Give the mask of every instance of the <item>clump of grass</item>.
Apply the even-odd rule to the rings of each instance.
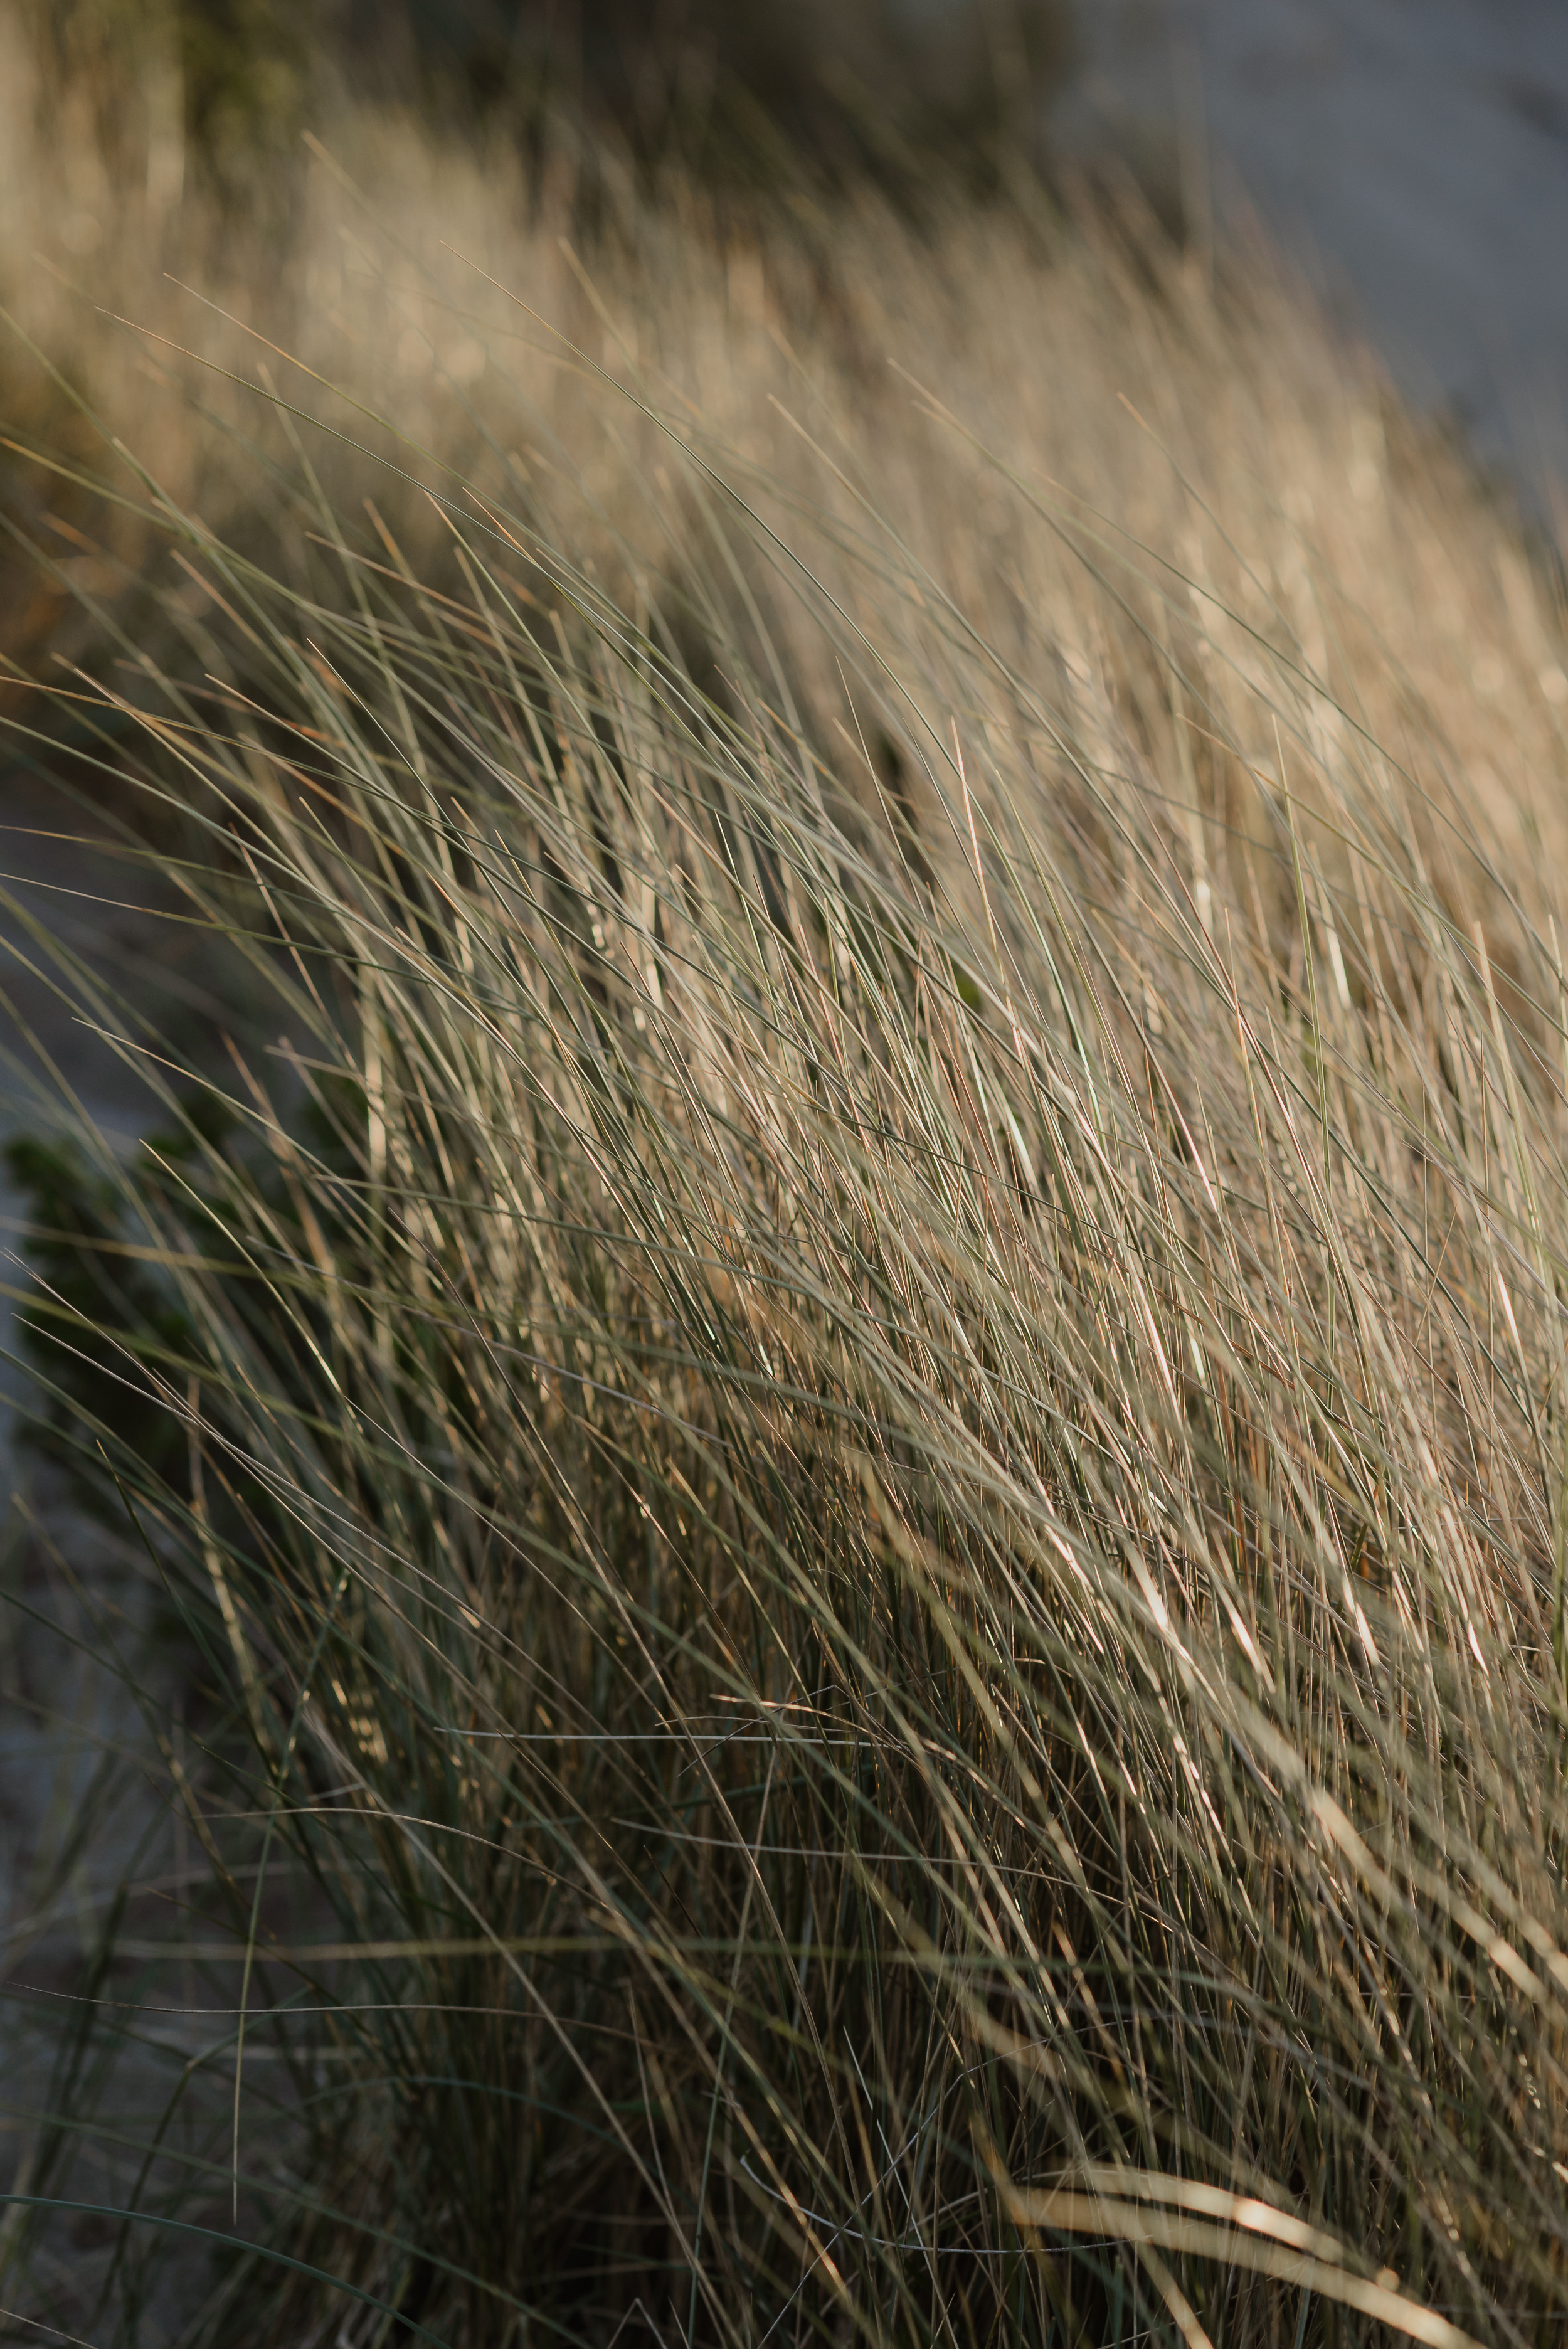
[[[211,1868],[163,1962],[199,1968],[212,2034],[170,2062],[100,2278],[125,2307],[134,2249],[180,2220],[228,2245],[197,2339],[777,2341],[1345,2341],[1373,2326],[1437,2345],[1534,2339],[1568,2300],[1562,2022],[1568,1947],[1560,1818],[1564,1746],[1563,978],[1544,842],[1559,821],[1505,766],[1555,781],[1553,623],[1497,520],[1401,481],[1366,417],[1268,407],[1277,353],[1178,278],[1098,296],[1067,261],[1054,299],[1104,302],[1155,381],[1194,394],[1166,446],[1093,408],[1094,504],[1043,486],[1001,421],[990,460],[941,410],[975,417],[965,344],[919,421],[832,346],[795,422],[723,433],[642,357],[622,388],[577,348],[573,396],[624,437],[624,471],[529,500],[445,486],[456,593],[436,592],[386,525],[371,551],[324,490],[311,511],[340,589],[281,582],[156,493],[137,527],[175,533],[222,655],[200,691],[171,668],[95,688],[102,767],[180,809],[191,916],[252,955],[265,1050],[236,1050],[232,1084],[195,1088],[127,1030],[170,1130],[127,1163],[81,1133],[78,1163],[33,1161],[51,1277],[29,1307],[53,1438],[177,1595],[196,1651],[202,1768],[168,1775]],[[1491,680],[1429,690],[1391,647],[1440,641],[1387,589],[1408,518],[1485,549],[1516,627]],[[110,2200],[77,2188],[111,2143],[73,2055],[33,2189],[40,2206]],[[1302,469],[1247,505],[1195,396],[1223,358],[1231,408]],[[903,248],[874,220],[846,231],[954,316],[996,259]],[[137,1953],[108,1930],[93,1997]],[[1339,590],[1308,531],[1343,530]]]

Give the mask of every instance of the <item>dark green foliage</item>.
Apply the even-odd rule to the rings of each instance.
[[[386,5],[308,5],[306,0],[70,0],[41,14],[60,73],[97,79],[111,145],[133,144],[157,75],[171,76],[192,162],[227,202],[277,202],[305,129],[321,128],[346,97],[418,105],[430,119],[508,139],[532,153],[573,146],[588,182],[595,177],[594,139],[611,135],[655,181],[668,167],[731,193],[799,198],[807,180],[844,189],[871,177],[908,202],[917,202],[934,171],[962,183],[994,186],[1006,167],[1042,158],[1046,103],[1073,60],[1068,0],[961,0],[928,18],[883,0],[723,0],[664,10],[630,0],[386,0]]]
[[[312,82],[317,47],[331,18],[296,0],[179,0],[178,36],[187,133],[226,194],[251,194],[293,161],[312,110]]]
[[[228,203],[284,203],[302,131],[319,116],[325,93],[322,76],[333,55],[335,16],[303,0],[66,0],[37,11],[41,51],[60,84],[94,94],[103,149],[130,179],[144,179],[151,194],[171,199],[187,175],[204,179],[210,191]]]

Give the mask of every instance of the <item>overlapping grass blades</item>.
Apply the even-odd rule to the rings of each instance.
[[[203,1647],[213,1897],[193,1951],[240,2008],[180,2093],[222,2071],[182,2189],[227,2233],[231,2163],[254,2239],[208,2306],[206,2338],[606,2342],[628,2320],[665,2342],[1109,2340],[1534,2340],[1565,2304],[1564,1882],[1563,978],[1538,874],[1503,885],[1463,788],[1441,811],[1283,650],[1238,633],[1161,563],[1037,506],[1079,561],[1087,660],[1023,617],[1004,657],[872,512],[772,516],[676,451],[697,563],[633,620],[523,520],[484,507],[460,530],[466,602],[347,551],[343,608],[303,604],[188,526],[192,560],[251,652],[222,688],[138,696],[143,777],[188,809],[191,911],[252,948],[275,1049],[241,1056],[226,1099],[164,1073],[172,1132],[134,1162],[32,1320],[54,1379],[56,1433],[157,1557]],[[1171,800],[1140,726],[1150,709],[1208,764],[1210,804]],[[127,1443],[126,1392],[151,1401],[170,1441]]]

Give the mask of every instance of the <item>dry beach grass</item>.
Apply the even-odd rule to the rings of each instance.
[[[160,1925],[144,1899],[82,1921],[84,2004],[4,2241],[9,2305],[130,2340],[158,2246],[219,2238],[190,2337],[215,2342],[832,2341],[1537,2342],[1568,2305],[1564,1209],[1564,673],[1551,574],[1458,462],[1253,260],[1207,281],[1128,218],[955,211],[917,231],[872,198],[788,227],[636,195],[584,250],[565,171],[532,192],[387,119],[348,124],[303,178],[282,270],[203,243],[202,222],[67,203],[36,155],[6,188],[15,252],[86,216],[74,277],[131,329],[35,272],[16,285],[12,520],[36,550],[11,641],[13,740],[98,778],[193,919],[252,962],[254,1039],[197,1084],[66,961],[57,971],[161,1097],[161,1137],[128,1157],[83,1125],[30,1172],[44,1234],[28,1310],[52,1441],[167,1584],[190,1662],[191,1737],[148,1747],[200,1864]],[[138,2029],[163,2049],[162,2108],[113,2110],[114,2069]],[[86,2206],[110,2215],[73,2273],[54,2230]],[[203,2010],[179,2041],[150,2012]]]

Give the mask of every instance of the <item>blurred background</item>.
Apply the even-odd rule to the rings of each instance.
[[[1538,513],[1568,468],[1568,275],[1558,260],[1568,217],[1568,10],[1560,0],[57,0],[22,8],[67,82],[94,72],[118,136],[141,150],[150,210],[170,210],[192,171],[249,205],[274,200],[304,128],[349,99],[370,98],[528,146],[574,109],[614,125],[642,168],[669,162],[751,195],[778,179],[788,149],[831,181],[870,170],[905,201],[917,201],[935,166],[984,188],[1026,162],[1047,172],[1128,171],[1164,222],[1200,251],[1251,216],[1298,263],[1346,326],[1373,341],[1408,397],[1449,417],[1481,462],[1520,483]],[[100,227],[87,202],[60,225],[65,246],[88,246]]]
[[[1075,19],[1075,73],[1052,119],[1058,150],[1094,154],[1110,144],[1176,191],[1202,236],[1209,207],[1222,224],[1252,208],[1346,324],[1378,348],[1408,398],[1449,415],[1481,464],[1514,476],[1537,512],[1568,475],[1568,10],[1560,0],[1081,0]]]

